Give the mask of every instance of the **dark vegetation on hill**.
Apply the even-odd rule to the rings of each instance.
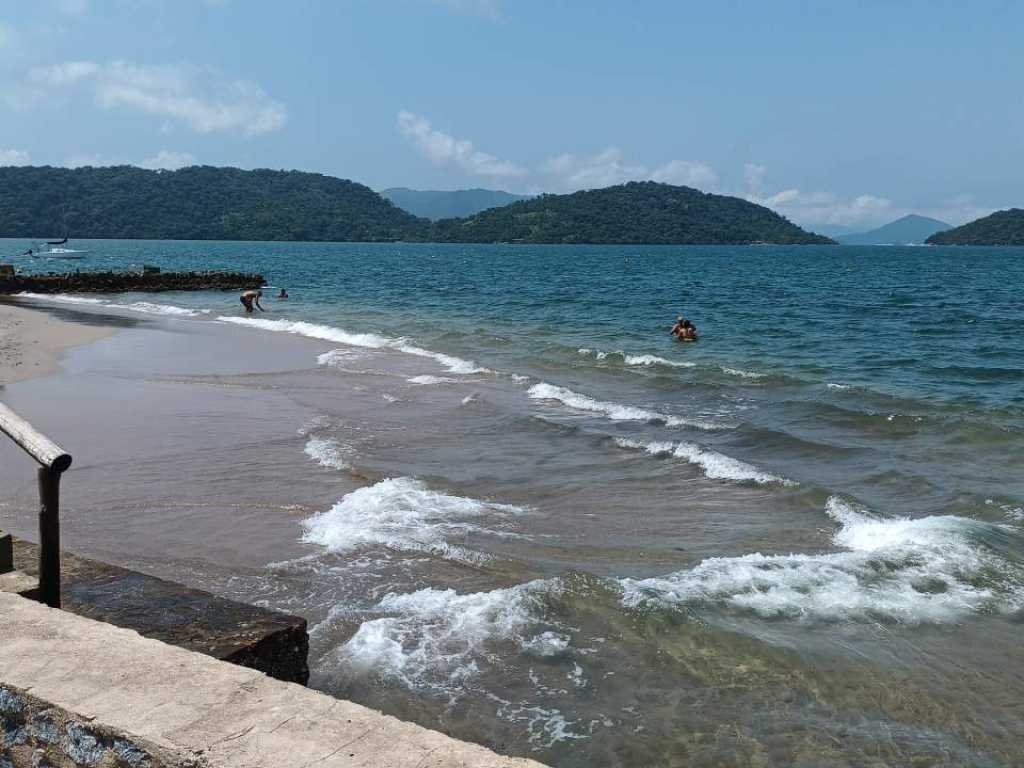
[[[527,199],[531,196],[513,194],[498,190],[490,190],[477,188],[449,191],[417,190],[398,187],[383,190],[380,194],[398,207],[415,215],[433,220],[470,216],[490,208],[502,206],[521,200]]]
[[[493,242],[624,244],[825,244],[833,241],[807,232],[768,209],[738,198],[704,193],[694,189],[650,182],[638,182],[564,195],[545,195],[480,212],[474,216],[431,222],[403,211],[364,185],[327,176],[295,171],[245,170],[199,166],[172,171],[154,171],[125,166],[96,168],[0,167],[0,237],[35,237],[244,240]]]
[[[739,198],[705,193],[695,189],[652,182],[631,182],[623,185],[562,195],[547,195],[489,210],[467,218],[442,220],[434,224],[434,239],[439,241],[488,243],[493,242],[627,244],[738,244],[761,243],[796,244],[830,244],[832,240],[805,231],[769,209]]]
[[[393,240],[422,235],[427,223],[396,207],[364,185],[327,176],[295,171],[245,170],[196,166],[173,171],[152,171],[129,166],[69,168],[46,167],[0,167],[0,235],[10,237],[43,237],[71,235],[76,238],[361,241]]]
[[[997,212],[955,228],[932,235],[926,242],[935,245],[993,245],[1024,246],[1024,209],[1015,208]]]

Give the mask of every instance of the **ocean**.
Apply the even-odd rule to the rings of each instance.
[[[228,423],[211,401],[187,435],[210,444],[256,430],[262,437],[216,453],[220,466],[239,461],[249,500],[276,499],[276,517],[244,528],[224,515],[238,498],[177,514],[170,499],[237,480],[209,472],[210,453],[172,452],[175,470],[142,464],[115,489],[96,481],[95,498],[82,505],[82,542],[95,548],[112,506],[154,509],[144,530],[149,568],[233,597],[298,613],[310,619],[312,686],[449,733],[557,766],[1014,765],[1024,746],[1024,374],[1024,250],[1011,248],[518,246],[82,241],[83,262],[18,262],[36,269],[245,269],[266,275],[265,312],[245,317],[235,294],[212,293],[23,298],[28,304],[137,319],[139,327],[71,357],[69,369],[165,393],[184,386],[233,410]],[[681,345],[668,332],[680,313],[699,326],[700,342]],[[230,373],[188,360],[189,349],[218,365],[233,355]],[[144,341],[149,327],[164,329],[167,342]],[[31,402],[29,381],[9,388]],[[12,253],[28,248],[22,241],[0,241]],[[97,384],[88,396],[100,404],[106,390]],[[169,406],[149,419],[181,416]]]

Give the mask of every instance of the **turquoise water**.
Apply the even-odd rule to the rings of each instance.
[[[359,487],[331,499],[294,534],[309,545],[309,559],[274,564],[236,593],[302,612],[312,620],[315,685],[462,736],[559,765],[788,765],[825,756],[835,765],[1010,765],[1022,745],[1021,695],[1019,635],[1024,601],[1024,249],[841,247],[559,247],[81,241],[83,262],[21,262],[29,269],[116,269],[155,263],[166,270],[228,268],[260,271],[267,279],[266,312],[246,319],[233,293],[100,296],[105,308],[323,340],[325,352],[305,370],[274,378],[271,385],[317,416],[300,429],[303,449],[328,475],[346,475]],[[678,313],[693,319],[702,333],[699,344],[676,344],[667,333]],[[292,294],[288,303],[271,298],[282,285]]]

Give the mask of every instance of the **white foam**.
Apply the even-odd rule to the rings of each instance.
[[[853,388],[849,385],[845,385],[840,383],[828,382],[827,381],[826,386],[829,389],[840,391],[845,391]]]
[[[153,314],[171,316],[182,316],[193,317],[204,313],[208,313],[208,310],[202,312],[200,311],[176,306],[143,301],[138,301],[126,305],[122,305],[112,302],[107,305],[115,308],[120,307],[147,314]]]
[[[344,367],[345,364],[353,360],[362,358],[367,353],[362,350],[350,349],[335,349],[318,355],[317,359],[318,365],[336,367]]]
[[[352,453],[352,447],[341,444],[337,439],[323,439],[316,437],[310,437],[305,446],[304,451],[311,459],[315,460],[322,466],[339,470],[348,468],[349,464],[346,460],[346,455]]]
[[[107,303],[101,299],[78,296],[63,294],[40,294],[29,292],[21,292],[15,295],[18,297],[57,303],[82,304],[102,305]]]
[[[415,385],[426,386],[450,383],[457,383],[458,380],[447,377],[443,377],[428,375],[422,375],[408,378],[407,382]]]
[[[727,367],[721,367],[721,370],[726,374],[754,380],[765,378],[766,374]]]
[[[629,354],[622,350],[608,351],[603,351],[586,348],[581,348],[577,351],[580,355],[593,357],[599,361],[603,361],[610,358],[618,360],[628,366],[641,366],[646,367],[655,365],[684,368],[695,367],[695,362],[672,360],[650,354]]]
[[[707,430],[725,428],[721,425],[703,420],[690,419],[617,403],[600,401],[566,388],[542,382],[531,387],[528,393],[532,399],[557,401],[572,409],[600,414],[613,421],[631,421],[660,422],[672,427],[687,426]]]
[[[450,373],[462,375],[491,372],[487,369],[480,367],[471,361],[425,349],[409,344],[407,340],[399,338],[391,338],[371,333],[352,333],[336,327],[301,321],[275,320],[226,316],[220,316],[219,321],[254,327],[269,331],[297,334],[311,338],[332,341],[352,346],[373,349],[393,349],[410,355],[432,359],[444,366]]]
[[[98,306],[126,310],[148,314],[171,316],[192,317],[208,313],[210,310],[195,310],[177,306],[144,301],[139,301],[128,303],[121,303],[103,299],[64,294],[38,294],[27,292],[16,294],[21,297],[58,303]]]
[[[464,521],[468,519],[502,517],[523,512],[522,508],[451,495],[430,489],[422,482],[411,478],[401,477],[382,481],[347,494],[329,510],[304,521],[303,541],[319,544],[334,552],[350,552],[366,546],[382,546],[399,551],[425,552],[449,559],[468,562],[479,562],[487,559],[482,554],[449,543],[446,538],[471,532],[488,535],[509,536],[508,532],[494,531]]]
[[[623,438],[615,438],[616,444],[624,448],[643,450],[652,455],[659,456],[674,456],[701,468],[708,478],[736,481],[749,481],[761,484],[778,484],[794,486],[796,482],[766,472],[750,464],[688,442],[673,443],[664,441],[644,442]]]
[[[1024,606],[1024,568],[1004,558],[984,543],[986,538],[1001,538],[1014,535],[1008,528],[955,516],[934,516],[917,519],[875,517],[832,496],[826,506],[826,513],[839,524],[833,542],[846,551],[823,554],[761,555],[706,559],[694,568],[651,579],[621,581],[625,605],[657,604],[671,606],[723,606],[768,618],[785,618],[811,622],[887,620],[910,624],[955,622],[975,612],[1012,611]]]
[[[424,688],[444,691],[454,695],[461,691],[466,680],[479,674],[478,661],[488,658],[490,643],[509,640],[523,647],[525,633],[536,621],[539,613],[538,596],[551,588],[552,582],[536,581],[512,587],[484,592],[459,594],[453,589],[440,590],[428,588],[405,594],[388,593],[377,605],[377,610],[391,615],[365,622],[339,652],[342,660],[356,670],[397,680],[411,689]]]

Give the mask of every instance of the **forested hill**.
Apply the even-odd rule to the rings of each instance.
[[[793,244],[831,244],[833,240],[805,231],[769,209],[739,198],[705,193],[695,189],[652,182],[632,182],[622,185],[561,195],[546,195],[485,211],[467,218],[442,220],[435,223],[431,238],[439,242],[490,242],[631,244],[739,244],[762,243]]]
[[[173,171],[152,171],[129,166],[68,168],[47,167],[0,167],[0,237],[47,238],[51,237],[161,239],[355,241],[389,241],[666,244],[831,243],[830,239],[806,232],[771,210],[738,198],[704,193],[694,189],[650,182],[638,182],[564,195],[545,195],[462,218],[431,222],[401,210],[364,185],[323,175],[293,171],[250,170],[196,166]]]
[[[937,233],[928,238],[926,243],[936,245],[991,245],[1024,246],[1024,209],[1015,208],[998,212],[946,231]]]
[[[415,215],[433,220],[469,216],[490,208],[501,206],[520,200],[527,199],[531,196],[513,194],[503,191],[476,188],[450,191],[439,191],[417,190],[405,188],[391,188],[380,191],[381,195],[399,207]]]
[[[401,210],[364,185],[323,175],[293,171],[250,170],[196,166],[173,171],[152,171],[129,166],[68,168],[48,167],[0,167],[0,236],[33,238],[42,237],[176,239],[371,241],[425,238],[429,223]]]

